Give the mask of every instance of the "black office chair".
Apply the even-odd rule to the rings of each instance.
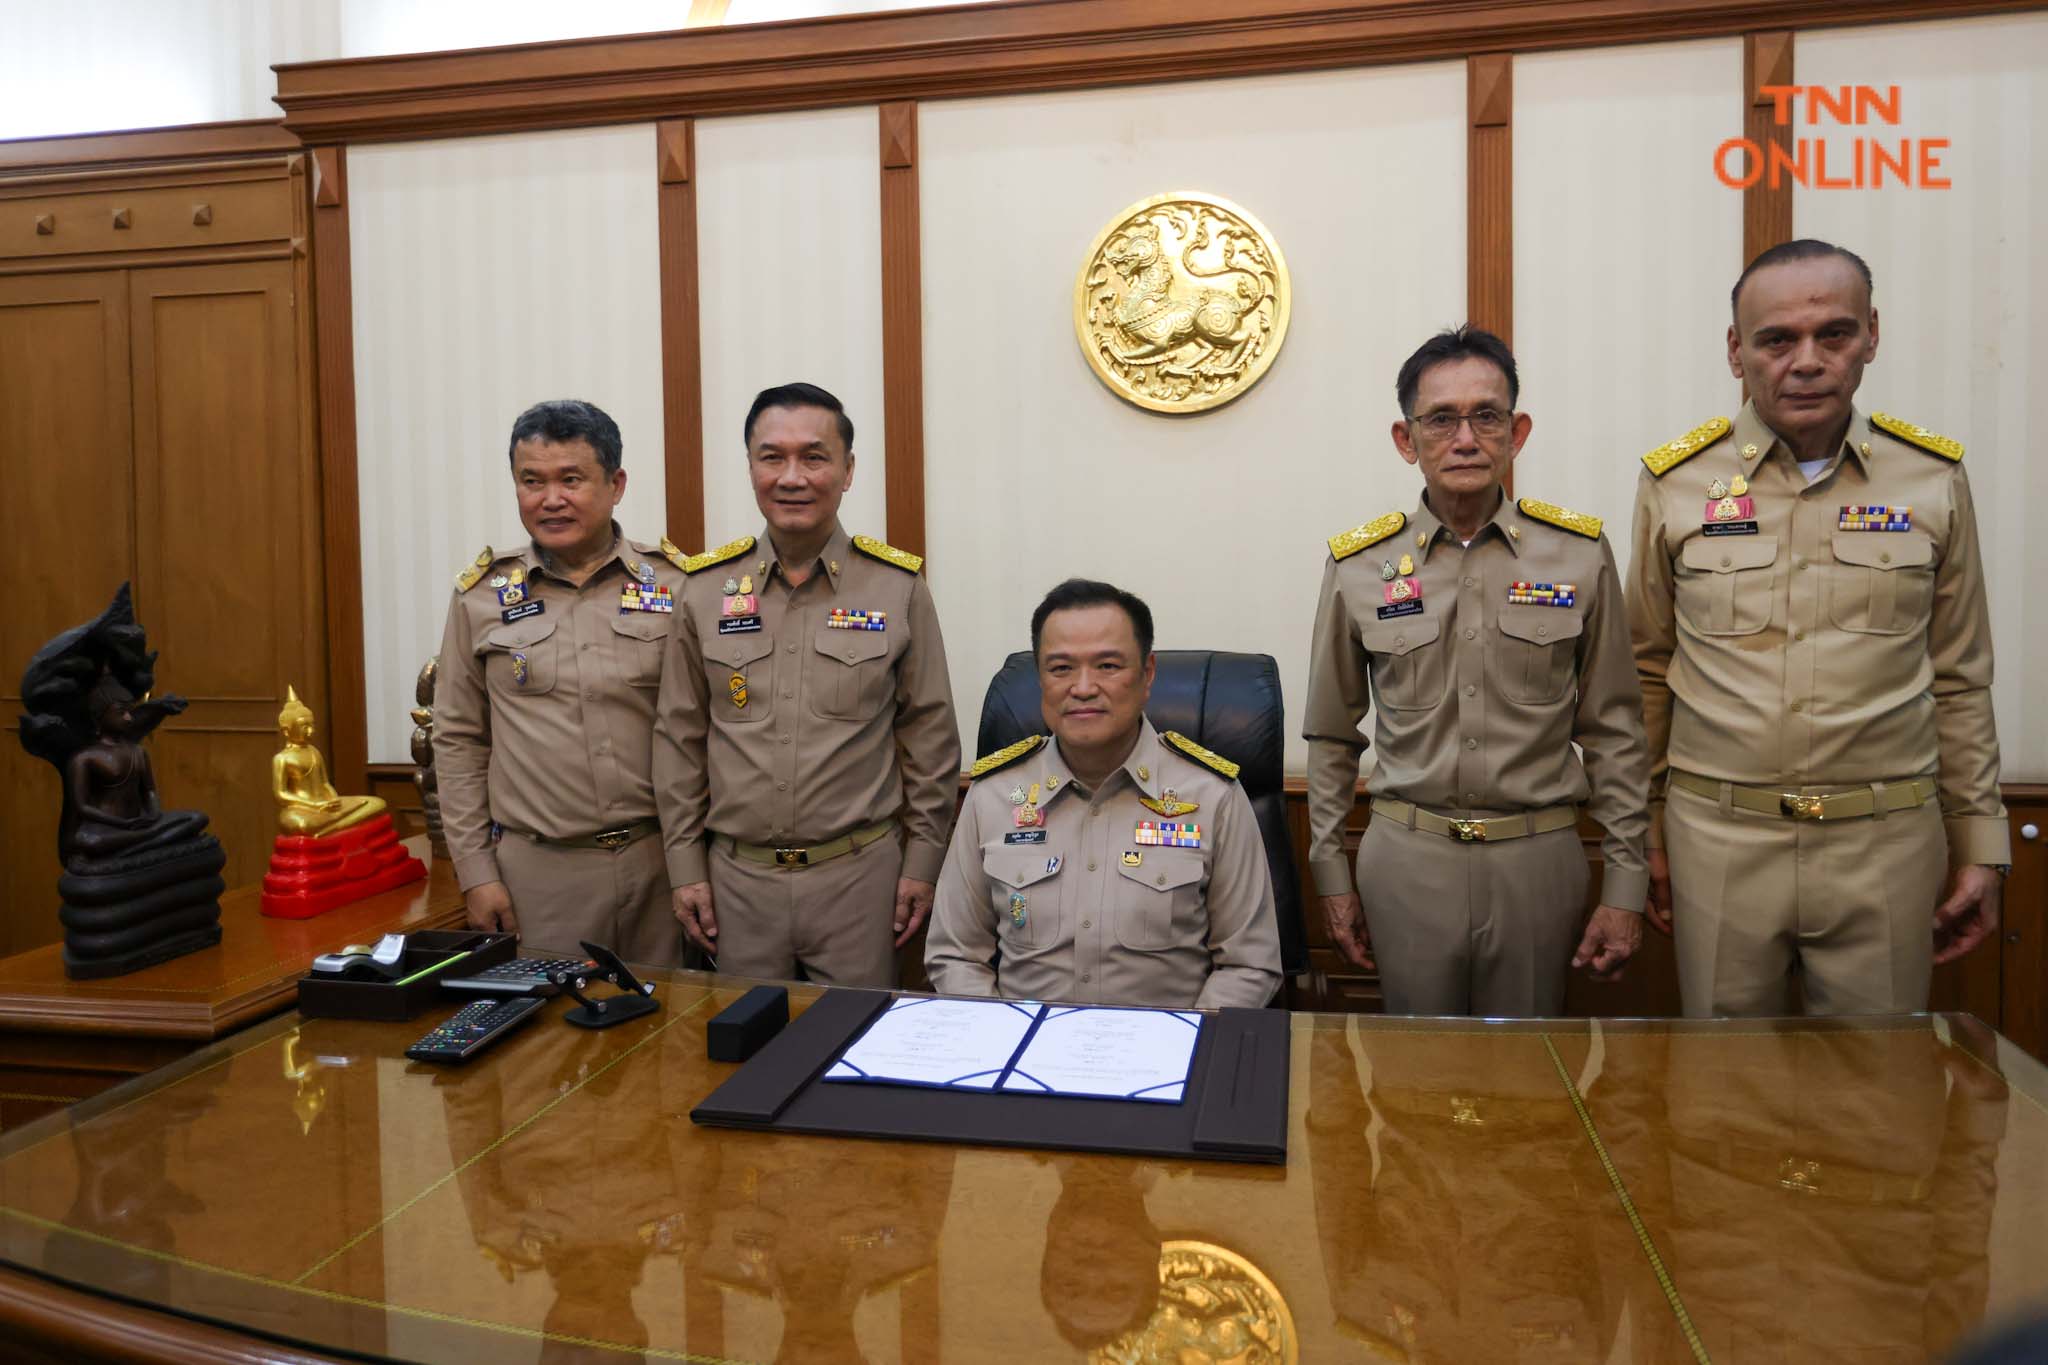
[[[1285,816],[1283,786],[1284,716],[1281,685],[1275,661],[1268,655],[1195,650],[1158,650],[1157,668],[1147,713],[1158,731],[1175,730],[1240,765],[1239,780],[1251,802],[1262,836],[1274,886],[1283,970],[1289,977],[1308,969],[1301,893]],[[992,753],[1030,735],[1045,733],[1034,657],[1028,650],[1011,654],[989,684],[980,721],[977,754]]]

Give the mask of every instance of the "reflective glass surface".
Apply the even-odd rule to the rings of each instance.
[[[1288,1164],[1269,1167],[760,1134],[693,1126],[687,1113],[732,1070],[705,1058],[705,1022],[749,984],[678,972],[661,979],[661,1012],[602,1033],[567,1027],[559,1002],[473,1064],[441,1071],[401,1055],[448,1007],[405,1024],[279,1018],[0,1140],[0,1260],[79,1287],[322,1348],[434,1361],[1404,1360],[1459,1361],[1918,1360],[1940,1355],[1979,1322],[2043,1302],[2048,1276],[2048,1076],[2033,1060],[1963,1016],[1824,1021],[1498,1023],[1295,1015]]]

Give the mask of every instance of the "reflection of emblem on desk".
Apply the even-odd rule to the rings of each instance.
[[[1456,1125],[1476,1127],[1485,1127],[1485,1121],[1478,1113],[1475,1099],[1453,1096],[1451,1100],[1452,1122]]]
[[[1819,1162],[1802,1160],[1795,1157],[1786,1157],[1779,1163],[1778,1184],[1783,1188],[1806,1194],[1820,1194],[1819,1178],[1822,1166]]]
[[[1275,1365],[1299,1365],[1299,1341],[1290,1310],[1271,1280],[1243,1256],[1216,1245],[1191,1241],[1169,1241],[1162,1246],[1159,1264],[1160,1295],[1150,1321],[1091,1353],[1090,1365],[1137,1365],[1141,1362],[1218,1361],[1271,1362]]]
[[[1076,285],[1075,328],[1089,366],[1117,396],[1157,412],[1193,413],[1227,403],[1255,384],[1272,362],[1285,337],[1291,304],[1291,282],[1279,249],[1261,223],[1232,202],[1202,193],[1177,192],[1144,199],[1113,218],[1091,245]]]

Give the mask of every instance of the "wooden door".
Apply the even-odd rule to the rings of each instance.
[[[16,953],[60,938],[55,883],[61,869],[55,846],[62,786],[55,769],[19,746],[20,684],[30,656],[51,636],[100,612],[121,582],[135,574],[131,450],[129,294],[122,272],[83,272],[0,278],[0,468],[5,470],[7,522],[0,553],[0,732],[0,954]]]
[[[293,263],[278,260],[137,270],[130,273],[138,615],[158,652],[157,689],[186,696],[191,708],[163,726],[153,744],[157,779],[165,806],[206,810],[229,856],[224,876],[232,887],[261,879],[277,827],[268,783],[278,714],[289,684],[325,719],[323,618],[317,574],[319,537],[312,460],[301,424]]]

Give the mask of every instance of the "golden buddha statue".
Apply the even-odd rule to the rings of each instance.
[[[344,797],[335,790],[327,773],[324,757],[310,742],[314,733],[314,715],[288,686],[288,700],[279,714],[279,729],[285,743],[273,758],[273,793],[280,805],[279,826],[286,835],[321,838],[373,819],[387,808],[384,800],[373,796]]]

